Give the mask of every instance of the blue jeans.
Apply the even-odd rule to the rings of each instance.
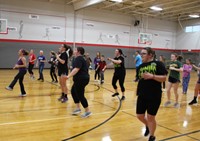
[[[188,77],[183,77],[182,84],[183,89],[183,93],[187,93],[188,86],[190,79],[190,75],[186,76]]]
[[[39,65],[39,79],[44,80],[43,73],[44,65],[42,64],[43,65]]]

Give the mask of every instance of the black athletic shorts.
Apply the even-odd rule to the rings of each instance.
[[[147,99],[140,96],[138,96],[137,100],[136,113],[139,114],[145,114],[146,110],[148,114],[151,115],[155,116],[156,115],[158,110],[161,103],[161,98],[151,99]]]
[[[181,81],[177,79],[169,76],[168,81],[168,82],[173,83],[179,83]]]
[[[62,71],[64,70],[59,70],[58,68],[58,76],[64,75],[68,75],[68,70]]]

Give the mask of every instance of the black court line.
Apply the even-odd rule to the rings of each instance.
[[[188,136],[188,135],[200,132],[200,130],[195,130],[197,131],[194,131],[183,134],[171,137],[160,140],[161,141],[172,140],[170,139],[178,138],[183,136],[187,136],[195,140],[198,140],[199,141],[200,139],[198,139]]]
[[[85,131],[80,133],[68,138],[61,140],[64,141],[71,140],[72,139],[82,135],[95,129],[99,127],[107,122],[113,118],[119,111],[121,107],[121,101],[118,95],[117,97],[119,101],[119,104],[117,109],[113,115],[112,115],[107,119],[101,123],[96,126],[89,129]],[[111,91],[111,92],[113,91],[109,90],[107,91]]]
[[[180,135],[175,136],[160,140],[161,141],[163,141],[172,139],[177,138],[182,136],[186,136],[195,140],[200,140],[193,137],[189,136],[186,135],[192,134],[198,132],[200,132],[200,130],[193,131],[188,133],[182,134],[182,133],[172,129],[166,127],[159,124],[156,125],[160,127],[161,127],[174,132],[180,134]],[[137,116],[124,111],[122,111],[122,112],[134,117],[138,117]]]

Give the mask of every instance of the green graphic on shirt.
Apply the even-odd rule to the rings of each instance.
[[[146,72],[153,74],[155,74],[157,69],[156,68],[156,63],[152,63],[148,65],[143,67],[140,67],[138,74],[138,75],[141,80],[142,77],[143,72],[144,73],[148,73]]]
[[[114,67],[117,68],[121,67],[121,64],[114,64]]]

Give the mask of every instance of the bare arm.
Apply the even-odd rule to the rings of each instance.
[[[58,56],[60,55],[56,54],[56,57],[58,61],[62,64],[66,63],[65,62],[65,60],[63,60]]]
[[[193,65],[194,68],[198,70],[200,70],[200,68],[195,65]]]
[[[144,73],[142,76],[145,80],[152,79],[159,82],[163,82],[166,81],[166,75],[156,75],[149,73]]]
[[[182,67],[177,69],[178,68],[171,67],[168,69],[173,70],[180,72],[183,72],[183,68]]]
[[[120,60],[115,60],[111,58],[108,58],[108,60],[109,60],[115,64],[119,64],[123,62]]]
[[[74,68],[68,76],[66,76],[68,80],[70,77],[72,77],[76,74],[77,74],[80,69],[81,68]]]

